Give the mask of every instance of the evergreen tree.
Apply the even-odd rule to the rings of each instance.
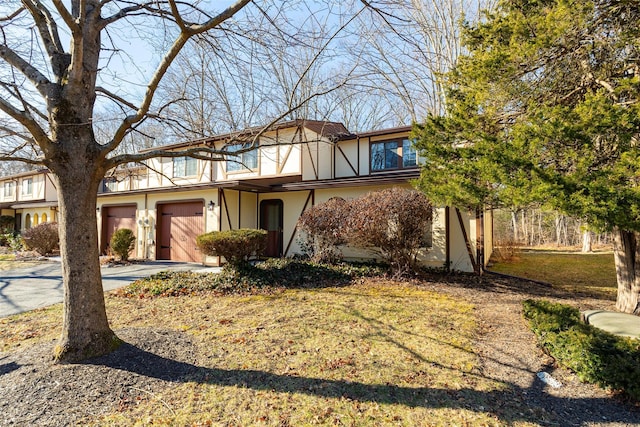
[[[618,284],[617,309],[640,315],[640,151],[638,147],[640,127],[640,35],[638,2],[629,0],[504,0],[479,24],[463,28],[466,52],[453,70],[444,77],[448,88],[447,113],[444,117],[428,116],[424,124],[416,127],[417,144],[426,160],[419,185],[434,202],[474,207],[486,204],[494,206],[518,206],[533,201],[541,202],[588,222],[593,227],[613,230],[615,234],[615,256]]]

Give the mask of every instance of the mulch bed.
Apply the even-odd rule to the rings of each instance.
[[[436,276],[418,284],[431,290],[448,294],[474,304],[481,332],[474,347],[482,363],[475,374],[513,385],[507,390],[497,393],[491,410],[499,416],[516,411],[527,415],[525,419],[537,419],[540,425],[584,426],[628,426],[640,424],[640,411],[639,407],[593,385],[581,383],[573,374],[554,365],[554,361],[536,346],[535,339],[522,318],[521,301],[526,298],[540,297],[579,305],[580,309],[611,308],[612,302],[559,292],[541,284],[521,280],[489,276],[453,276],[443,277]],[[0,356],[0,425],[30,425],[49,426],[74,425],[87,418],[125,409],[143,399],[154,400],[157,405],[163,404],[156,394],[178,382],[196,380],[199,376],[198,358],[203,357],[187,333],[151,328],[127,328],[115,332],[127,343],[112,354],[80,364],[56,365],[51,364],[52,343],[37,345]],[[538,379],[537,372],[546,371],[563,384],[561,388],[551,388]],[[500,418],[506,422],[511,421],[506,416]]]

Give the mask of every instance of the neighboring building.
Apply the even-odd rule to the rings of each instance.
[[[0,215],[6,215],[15,217],[15,230],[23,230],[45,222],[57,221],[57,192],[54,177],[45,169],[34,171],[26,172],[6,177],[0,177]]]
[[[272,126],[255,140],[257,148],[234,157],[209,161],[182,157],[164,157],[148,161],[147,167],[118,170],[105,179],[98,196],[98,222],[101,250],[105,251],[111,236],[117,228],[132,228],[138,237],[134,256],[141,258],[173,260],[219,264],[218,257],[204,258],[196,248],[195,237],[208,231],[244,228],[262,228],[268,231],[267,256],[291,256],[300,252],[296,223],[301,214],[309,207],[337,196],[347,199],[392,186],[410,187],[408,180],[418,178],[420,160],[409,139],[410,126],[352,135],[341,123],[298,120]],[[424,251],[420,261],[426,265],[464,271],[477,271],[487,263],[492,250],[492,212],[465,212],[444,207],[436,209],[431,231],[432,246]],[[260,128],[162,147],[170,151],[203,145],[217,149],[238,150],[252,145]],[[343,251],[347,258],[364,258],[372,256],[364,251],[347,248]]]

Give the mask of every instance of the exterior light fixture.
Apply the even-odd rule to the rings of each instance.
[[[213,211],[215,206],[215,203],[213,201],[209,201],[208,205],[207,206],[207,207],[209,211]]]

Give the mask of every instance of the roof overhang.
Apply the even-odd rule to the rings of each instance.
[[[305,181],[294,183],[287,183],[282,185],[282,189],[286,191],[303,190],[330,188],[336,188],[358,186],[368,186],[405,183],[412,179],[416,179],[420,177],[420,169],[412,169],[410,170],[384,172],[363,176],[321,180],[311,181]]]
[[[11,209],[17,209],[40,208],[53,208],[58,206],[58,201],[37,201],[35,202],[29,202],[27,203],[15,202],[7,206]]]
[[[190,191],[212,189],[227,189],[241,191],[246,191],[259,193],[270,192],[285,191],[282,187],[284,183],[296,183],[301,181],[301,175],[287,175],[289,176],[273,177],[267,178],[243,179],[196,184],[165,187],[149,188],[125,191],[105,192],[98,194],[98,199],[134,195],[165,193],[169,192],[174,193],[178,191]]]

